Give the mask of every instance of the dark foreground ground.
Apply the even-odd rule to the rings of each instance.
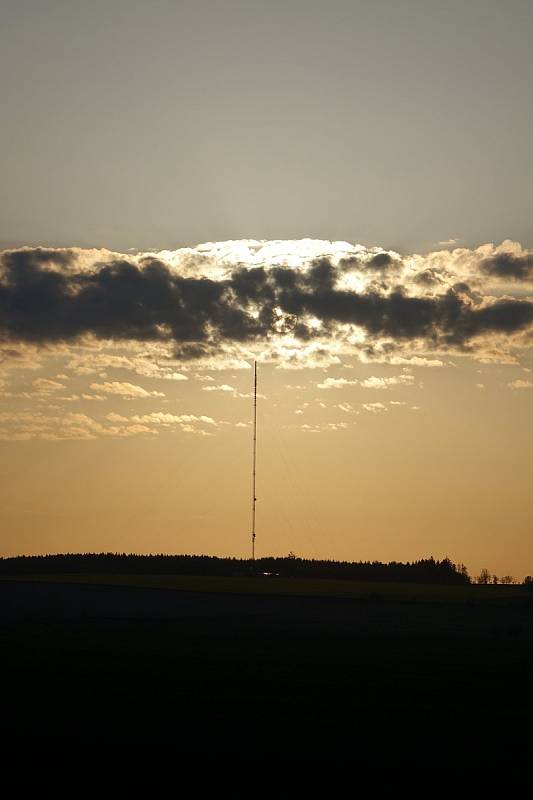
[[[388,600],[221,594],[112,586],[0,581],[0,623],[2,670],[2,726],[12,744],[26,747],[110,747],[161,743],[185,758],[189,753],[259,759],[316,759],[336,757],[353,766],[371,759],[388,763],[393,759],[417,769],[430,762],[474,764],[474,760],[529,756],[533,739],[533,605],[530,598],[492,604],[400,603]]]

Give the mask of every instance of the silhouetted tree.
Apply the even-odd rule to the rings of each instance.
[[[506,575],[501,578],[500,582],[505,585],[511,585],[515,583],[516,582],[514,577],[510,575]]]
[[[480,573],[475,579],[475,583],[483,585],[489,584],[491,580],[491,574],[487,568],[483,568]]]

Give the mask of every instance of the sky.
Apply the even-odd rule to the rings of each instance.
[[[530,218],[533,195],[533,164],[530,153],[533,112],[531,97],[533,6],[529,0],[318,0],[151,0],[91,0],[2,0],[0,38],[1,125],[0,246],[32,245],[102,247],[119,250],[191,246],[210,240],[315,238],[354,241],[408,252],[432,250],[441,241],[460,238],[467,247],[511,238],[533,247]]]
[[[0,133],[0,554],[88,551],[172,552],[248,556],[250,535],[252,363],[259,368],[257,554],[360,560],[411,560],[432,555],[518,577],[533,572],[531,479],[533,370],[532,104],[531,96],[533,8],[529,2],[341,2],[163,2],[2,2],[0,70],[3,121]]]

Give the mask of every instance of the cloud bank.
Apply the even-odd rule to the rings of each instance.
[[[2,252],[0,259],[0,342],[4,348],[21,342],[39,347],[87,341],[162,343],[172,346],[173,356],[181,362],[215,357],[228,348],[262,347],[283,360],[285,350],[289,361],[299,347],[317,356],[338,351],[358,353],[365,359],[405,358],[405,353],[463,352],[479,356],[530,345],[533,322],[533,255],[511,242],[471,250],[461,249],[409,256],[350,244],[306,241],[300,242],[228,242],[157,253],[120,254],[95,250],[27,248]]]

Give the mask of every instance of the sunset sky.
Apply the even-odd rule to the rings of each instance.
[[[431,555],[521,578],[533,572],[531,461],[533,450],[533,179],[531,98],[533,7],[530,2],[383,0],[177,2],[9,0],[1,5],[0,76],[2,91],[0,225],[0,554],[100,551],[249,555],[253,360],[259,369],[257,554],[357,560],[411,560]]]

